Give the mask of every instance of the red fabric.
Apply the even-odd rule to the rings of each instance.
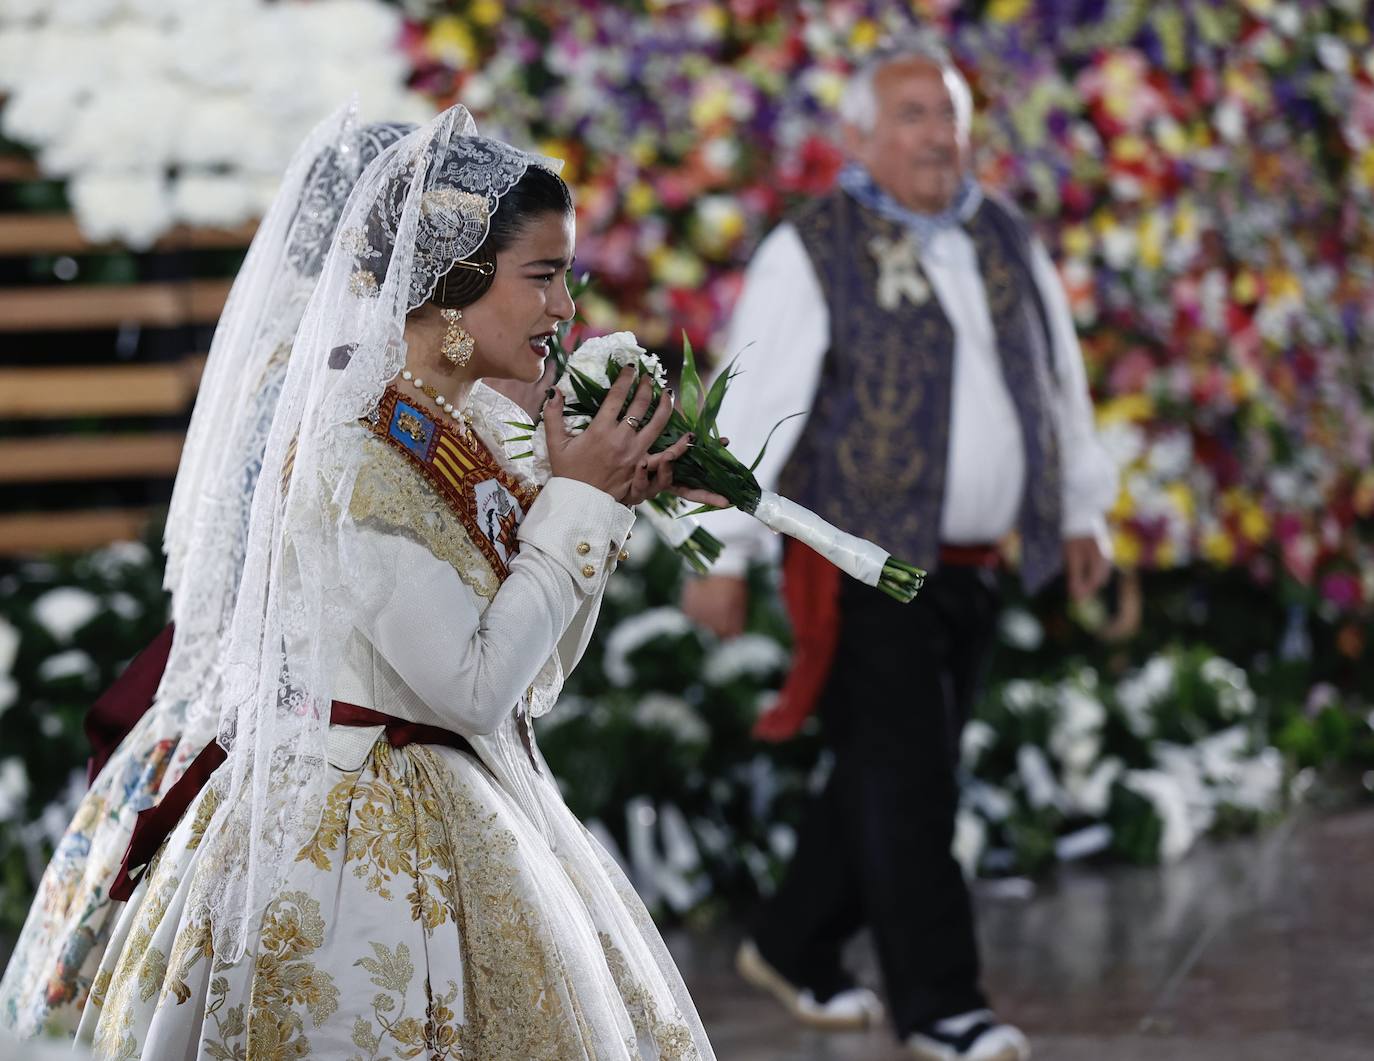
[[[110,898],[117,901],[128,901],[152,858],[213,773],[227,758],[224,750],[216,741],[211,741],[157,804],[139,812],[119,871],[109,890]]]
[[[757,739],[781,742],[795,736],[812,713],[829,676],[838,639],[840,570],[819,554],[796,540],[786,542],[783,566],[782,594],[794,631],[793,663],[776,703],[758,719],[752,732]]]
[[[939,554],[939,562],[942,567],[962,567],[999,568],[1002,561],[1000,550],[996,544],[985,544],[981,545],[942,545]]]
[[[170,622],[128,665],[114,683],[90,707],[84,721],[84,729],[92,750],[88,762],[88,786],[92,784],[118,746],[151,706],[164,673],[173,639],[174,626]]]
[[[214,772],[226,759],[226,752],[213,740],[201,752],[186,771],[156,805],[139,812],[121,867],[109,891],[110,898],[119,901],[128,901],[150,862]],[[385,726],[388,743],[397,748],[414,743],[434,744],[451,747],[475,754],[469,742],[459,734],[438,727],[412,722],[343,701],[332,701],[330,724],[349,726]]]

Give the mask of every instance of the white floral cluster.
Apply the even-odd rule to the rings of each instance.
[[[997,727],[977,718],[965,727],[962,750],[964,763],[973,776],[964,791],[954,853],[971,874],[980,866],[996,870],[1010,864],[1011,852],[996,847],[996,836],[1019,814],[1078,825],[1077,829],[1055,840],[1055,854],[1062,859],[1084,857],[1112,846],[1114,833],[1106,820],[1117,788],[1141,796],[1161,825],[1156,858],[1167,863],[1181,858],[1217,821],[1223,807],[1255,819],[1277,812],[1284,801],[1284,758],[1251,723],[1257,703],[1244,669],[1216,655],[1197,662],[1163,652],[1107,690],[1102,687],[1096,672],[1086,666],[1058,682],[1015,680],[1002,687],[999,698],[1005,724]],[[1214,721],[1190,717],[1190,728],[1213,729],[1190,745],[1165,739],[1162,713],[1177,709],[1184,666],[1194,670],[1215,708]],[[1135,745],[1134,769],[1118,754],[1106,754],[1106,734],[1113,717]],[[1015,760],[1015,771],[1002,778],[986,767],[994,748]],[[1149,767],[1139,767],[1140,756],[1152,761]],[[1043,739],[1026,739],[1026,734],[1043,734]]]
[[[273,197],[282,168],[311,127],[356,92],[361,97],[364,119],[424,120],[433,110],[424,98],[406,89],[408,63],[399,48],[401,13],[378,0],[215,0],[13,0],[0,7],[0,90],[9,96],[3,112],[3,134],[35,149],[43,173],[68,180],[68,192],[78,223],[88,238],[145,248],[175,224],[231,227],[260,216]]]
[[[605,388],[610,385],[608,366],[613,364],[623,367],[637,363],[643,373],[649,376],[661,388],[668,386],[666,372],[658,356],[649,352],[640,345],[634,332],[620,331],[603,336],[590,338],[581,343],[568,359],[568,370],[559,381],[559,387],[568,401],[576,401],[571,374],[572,369]],[[567,426],[574,431],[583,430],[591,418],[586,416],[567,416]]]

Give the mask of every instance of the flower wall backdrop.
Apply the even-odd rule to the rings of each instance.
[[[1374,599],[1374,64],[1365,0],[1031,0],[792,3],[756,0],[623,4],[472,1],[468,3],[405,3],[414,86],[440,101],[461,100],[505,134],[566,158],[580,200],[579,258],[599,285],[584,307],[593,330],[632,329],[653,349],[672,343],[683,329],[698,346],[722,330],[750,249],[793,198],[827,189],[839,165],[834,111],[849,65],[887,36],[921,26],[941,31],[976,90],[979,173],[1027,208],[1059,263],[1079,323],[1104,429],[1126,473],[1113,521],[1119,563],[1131,568],[1240,567],[1265,586],[1285,583],[1327,608],[1358,614]]]
[[[720,336],[751,249],[794,199],[828,189],[839,166],[834,111],[849,66],[887,35],[917,26],[942,30],[978,96],[978,171],[1025,207],[1058,262],[1078,320],[1104,433],[1125,471],[1113,522],[1119,563],[1140,576],[1102,606],[1067,615],[1060,599],[1012,604],[990,688],[965,742],[970,772],[955,846],[970,871],[1005,875],[1099,852],[1144,861],[1180,857],[1201,834],[1261,823],[1296,797],[1323,792],[1318,766],[1352,771],[1374,789],[1374,655],[1368,643],[1374,563],[1374,61],[1363,0],[1024,0],[806,3],[752,0],[615,3],[482,0],[209,5],[240,16],[223,40],[225,61],[180,65],[181,98],[210,116],[176,129],[228,129],[222,150],[139,138],[163,128],[169,99],[104,126],[85,118],[137,56],[167,56],[165,44],[128,28],[212,18],[181,0],[15,0],[0,15],[5,134],[69,177],[68,195],[93,234],[146,242],[176,219],[230,225],[260,200],[279,108],[305,122],[325,112],[359,68],[377,100],[425,110],[460,99],[487,128],[566,159],[579,202],[579,260],[597,280],[581,304],[593,332],[634,329],[651,348],[669,348],[684,329],[700,350]],[[674,606],[680,569],[667,552],[641,550],[615,583],[599,639],[540,738],[572,804],[613,842],[652,902],[680,913],[739,903],[770,886],[807,790],[827,768],[812,736],[780,747],[755,744],[747,732],[785,666],[786,632],[761,572],[749,637],[720,645],[692,629]],[[80,712],[164,619],[156,555],[122,550],[11,569],[0,582],[0,929],[12,924],[77,784]],[[320,79],[273,80],[248,47],[272,7],[279,22],[334,8],[311,47],[330,58]],[[231,75],[262,110],[214,118],[215,77]],[[70,38],[74,50],[39,65],[34,57]],[[103,33],[128,45],[118,58],[99,46]]]

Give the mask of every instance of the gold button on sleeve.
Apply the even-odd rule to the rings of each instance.
[[[580,555],[585,556],[590,552],[591,548],[590,544],[586,542],[581,542],[576,547],[576,552]]]
[[[588,564],[583,566],[582,571],[584,577],[591,578],[596,574],[596,570],[592,565]]]
[[[623,563],[631,558],[628,549],[621,549],[618,555],[618,561]]]

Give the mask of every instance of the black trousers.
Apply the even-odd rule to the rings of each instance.
[[[958,798],[958,754],[961,731],[974,704],[994,637],[999,604],[995,573],[983,569],[948,566],[933,573],[915,601],[904,606],[849,578],[841,586],[839,639],[833,668],[820,705],[824,739],[835,755],[833,769],[824,788],[806,809],[795,855],[778,892],[759,914],[754,937],[763,955],[791,981],[810,988],[821,1001],[853,984],[841,965],[841,947],[865,924],[872,930],[896,1030],[901,1037],[937,1019],[985,1006],[970,896],[951,848]]]

